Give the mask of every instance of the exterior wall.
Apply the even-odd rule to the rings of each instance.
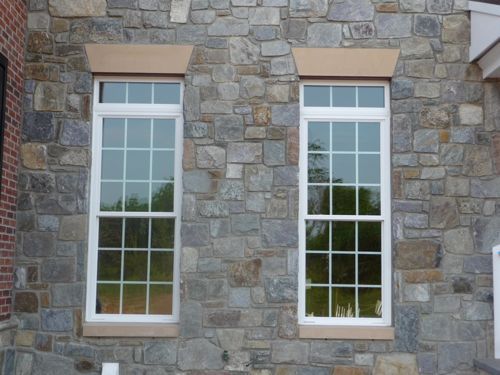
[[[325,0],[254,0],[193,0],[187,24],[170,23],[170,0],[99,0],[70,2],[61,0],[31,1],[30,8],[25,92],[26,112],[23,133],[23,169],[20,178],[17,266],[24,277],[16,291],[16,312],[21,324],[15,341],[27,373],[97,373],[103,361],[119,361],[124,374],[197,373],[301,374],[436,373],[474,374],[472,359],[492,355],[492,311],[491,246],[498,241],[500,184],[500,83],[482,82],[479,67],[468,64],[469,23],[464,0],[403,0],[392,2],[352,0],[330,4]],[[184,185],[182,235],[180,336],[174,339],[82,338],[85,281],[92,79],[82,43],[100,43],[155,43],[196,45],[185,80]],[[291,45],[315,47],[400,47],[401,53],[391,88],[392,102],[393,290],[395,341],[298,339],[297,312],[297,242],[299,81],[290,49]],[[224,349],[228,351],[228,362],[221,360]]]

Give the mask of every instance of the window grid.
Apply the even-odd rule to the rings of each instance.
[[[179,257],[177,253],[180,231],[180,224],[178,218],[180,210],[180,188],[179,184],[182,168],[179,166],[182,140],[182,104],[174,105],[163,105],[153,104],[155,99],[153,87],[152,103],[124,107],[124,103],[99,103],[99,94],[94,99],[94,124],[92,186],[90,237],[89,271],[87,294],[87,304],[86,321],[139,322],[178,322],[179,294],[178,277]],[[96,309],[97,285],[116,285],[119,289],[119,299],[118,314],[98,313]],[[99,221],[110,218],[121,219],[121,231],[120,248],[99,246]],[[97,273],[99,255],[101,251],[120,252],[119,273],[119,280],[99,280]],[[128,151],[145,151],[149,156],[149,164],[148,179],[133,179],[129,181],[127,174]],[[122,179],[102,178],[101,173],[101,155],[102,151],[123,151]],[[129,247],[126,242],[127,219],[147,219],[147,247]],[[147,211],[126,211],[127,184],[145,183],[149,184],[144,193],[148,194]],[[101,207],[101,185],[108,182],[122,183],[121,211],[107,211]],[[149,147],[128,147],[130,126],[128,119],[147,119],[149,130]],[[106,118],[118,118],[123,120],[123,141],[119,147],[104,147],[103,128]],[[171,186],[173,198],[171,211],[153,211],[153,200],[154,184],[161,184]],[[157,225],[167,225],[172,231],[169,241],[173,241],[173,247],[154,248],[153,241],[154,220],[168,219],[170,223]],[[153,179],[154,155],[158,151],[172,153],[173,165],[168,170],[169,179]],[[173,147],[155,144],[156,119],[165,119],[174,123],[167,123],[175,129]],[[138,295],[145,299],[142,313],[126,311],[127,294],[136,300]],[[136,256],[141,253],[145,253],[144,262],[137,273],[126,275],[126,264],[136,259],[127,257]],[[168,295],[170,307],[155,305],[153,310],[153,294],[162,298]],[[155,267],[155,276],[151,274],[153,269],[153,254],[157,260],[163,254],[173,254],[173,258],[163,256],[162,268]],[[134,82],[134,79],[106,78],[106,82]],[[144,287],[145,295],[129,288],[127,293],[127,286]],[[95,80],[95,92],[99,93],[101,81]],[[126,84],[126,101],[128,101],[130,84]],[[146,80],[141,78],[137,83],[154,82],[157,80]],[[158,313],[159,310],[171,309],[170,314]],[[160,176],[166,177],[166,171],[163,167]],[[134,307],[143,305],[141,300],[138,306],[136,301]],[[182,86],[179,94],[182,99]],[[162,83],[170,80],[158,80]],[[154,241],[161,241],[159,237]],[[157,289],[162,286],[166,288]]]
[[[309,172],[301,174],[301,185],[307,188],[302,190],[300,209],[302,223],[313,221],[326,221],[328,225],[328,250],[309,250],[305,245],[306,238],[304,225],[301,230],[303,254],[328,255],[328,284],[309,282],[303,278],[305,282],[299,293],[300,313],[299,321],[304,324],[366,324],[385,325],[390,324],[390,304],[387,281],[391,276],[384,275],[390,268],[390,262],[387,267],[388,251],[386,220],[389,214],[382,206],[388,202],[387,196],[388,188],[382,185],[389,182],[382,178],[386,150],[381,143],[381,149],[377,151],[360,151],[360,124],[367,122],[378,122],[381,140],[387,134],[388,108],[350,108],[350,113],[344,108],[333,108],[333,86],[329,85],[330,101],[330,108],[324,108],[304,107],[304,84],[301,91],[301,129],[302,148],[307,147],[306,155],[323,154],[329,154],[329,182],[309,182]],[[328,288],[328,317],[311,318],[306,315],[306,289],[314,286]],[[332,135],[332,124],[338,121],[355,123],[355,151],[333,151]],[[353,221],[355,225],[355,247],[353,251],[337,251],[332,248],[333,235],[332,226],[337,221]],[[332,301],[333,288],[354,288],[355,314],[357,318],[332,318],[335,314]],[[334,177],[333,159],[335,155],[354,155],[356,168],[355,179],[354,183],[333,183]],[[382,316],[378,318],[359,318],[361,310],[359,305],[360,295],[367,289],[378,289],[382,303]],[[309,151],[308,126],[309,122],[327,122],[329,127],[330,142],[328,150],[314,151]],[[334,186],[355,187],[355,212],[351,214],[335,214],[333,205],[334,197],[333,190]],[[359,237],[360,233],[359,223],[375,222],[380,224],[380,251],[360,251]],[[335,255],[354,255],[354,284],[334,283]],[[378,183],[369,183],[361,180],[360,155],[378,155],[381,179]],[[309,213],[309,187],[329,187],[329,208],[328,213]],[[379,203],[380,208],[378,214],[362,214],[360,206],[360,188],[377,188],[379,193]],[[381,267],[379,284],[367,284],[361,282],[360,269],[361,262],[373,263],[375,261]],[[301,170],[308,171],[309,157],[301,158]],[[300,261],[301,274],[305,277],[307,264],[304,259]],[[384,104],[388,102],[387,93],[387,84],[375,84],[384,87]],[[359,105],[358,87],[356,85],[356,106]],[[379,257],[370,261],[370,257]]]

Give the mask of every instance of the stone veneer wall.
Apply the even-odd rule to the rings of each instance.
[[[0,1],[0,54],[7,58],[8,64],[6,91],[4,132],[3,137],[3,147],[0,167],[1,175],[0,208],[0,373],[2,373],[4,362],[7,370],[13,365],[14,351],[10,348],[13,343],[13,332],[12,327],[16,325],[10,321],[12,310],[12,295],[14,271],[14,262],[16,243],[16,208],[18,169],[18,161],[21,132],[24,84],[23,71],[25,48],[24,40],[26,28],[27,8],[25,2],[21,0],[10,0],[8,1]]]
[[[182,21],[183,0],[174,0],[172,15],[170,0],[30,0],[25,96],[24,147],[18,211],[18,275],[15,310],[20,323],[16,338],[18,361],[26,373],[45,374],[98,373],[102,361],[119,361],[124,374],[364,374],[397,374],[474,374],[472,359],[492,355],[492,309],[491,246],[498,241],[500,221],[500,83],[482,81],[479,67],[468,64],[469,23],[465,0],[343,0],[192,0],[187,24],[171,23],[170,16]],[[196,45],[185,80],[185,120],[181,321],[179,339],[103,339],[82,337],[81,327],[84,302],[91,122],[92,79],[82,43],[138,43],[191,44]],[[289,47],[400,47],[401,53],[392,84],[392,159],[394,298],[395,341],[306,340],[297,338],[297,239],[299,80]],[[228,350],[229,361],[222,362],[223,350]]]

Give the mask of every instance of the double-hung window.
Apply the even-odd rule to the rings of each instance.
[[[389,86],[384,82],[307,82],[301,85],[301,110],[300,203],[299,324],[340,325],[390,325],[391,321],[390,172],[390,133]]]
[[[90,322],[108,321],[113,322],[174,322],[178,320],[179,300],[179,243],[180,225],[182,134],[182,83],[178,81],[157,79],[129,79],[104,78],[95,80],[94,113],[92,131],[92,162],[89,243],[87,308],[86,320]]]

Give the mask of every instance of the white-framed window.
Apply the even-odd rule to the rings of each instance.
[[[95,79],[93,110],[91,188],[89,222],[89,246],[86,320],[90,322],[178,322],[179,300],[179,261],[182,161],[182,108],[183,84],[180,80],[159,79],[102,77]]]
[[[367,81],[307,81],[301,84],[300,161],[299,246],[299,323],[323,325],[372,325],[387,326],[391,324],[391,245],[390,212],[390,115],[389,86],[387,82]]]

